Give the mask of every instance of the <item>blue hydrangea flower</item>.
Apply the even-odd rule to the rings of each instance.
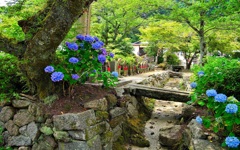
[[[225,94],[219,93],[221,94],[217,94],[214,98],[216,103],[217,102],[225,102],[227,100],[227,96]]]
[[[79,79],[79,75],[77,74],[72,74],[71,77],[72,75],[72,79],[77,80]]]
[[[69,62],[75,64],[79,62],[79,59],[75,57],[71,57],[69,60]]]
[[[63,80],[64,76],[65,75],[61,72],[53,72],[51,75],[51,79],[53,82],[57,82]]]
[[[199,77],[204,76],[204,71],[199,71],[198,74]]]
[[[104,43],[102,41],[98,41],[100,45],[101,44],[103,47],[104,45]]]
[[[199,116],[196,117],[196,122],[200,124],[202,124],[202,120],[203,121],[201,117]]]
[[[86,35],[84,39],[85,41],[90,43],[94,42],[94,38],[89,35]]]
[[[115,54],[111,53],[108,55],[112,58],[115,56],[113,55]]]
[[[96,73],[96,70],[95,69],[91,72]]]
[[[226,112],[232,114],[236,113],[238,110],[238,106],[235,104],[227,104],[226,108],[225,109]]]
[[[79,40],[82,40],[83,41],[85,37],[84,35],[79,34],[75,37]]]
[[[100,50],[102,51],[102,55],[107,55],[107,53],[106,49],[102,48]]]
[[[46,66],[48,67],[45,67],[44,71],[47,73],[52,73],[54,71],[54,67],[50,66]]]
[[[92,48],[96,50],[100,49],[102,46],[99,42],[96,42],[92,44]]]
[[[97,37],[93,37],[95,41],[99,41],[99,39]]]
[[[237,148],[239,146],[240,142],[238,138],[234,136],[228,136],[225,140],[226,145],[230,148]]]
[[[75,43],[68,43],[67,45],[70,50],[74,50],[74,51],[78,50],[78,45]]]
[[[103,55],[102,54],[98,55],[98,57],[99,63],[100,61],[103,65],[106,60],[106,57]]]
[[[84,44],[82,43],[78,45],[82,48],[84,48]]]
[[[206,91],[206,95],[209,97],[215,97],[217,94],[216,90],[212,89]]]
[[[118,77],[118,72],[114,71],[113,70],[112,74],[114,77]]]
[[[197,87],[197,83],[195,82],[193,82],[190,84],[191,88],[196,88]]]

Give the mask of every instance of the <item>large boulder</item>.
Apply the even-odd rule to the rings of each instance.
[[[11,119],[12,119],[15,113],[15,111],[13,107],[9,106],[4,106],[6,107],[3,107],[0,113],[0,121],[5,122],[6,122]]]
[[[75,114],[71,113],[69,113],[61,115],[57,115],[53,116],[53,120],[54,126],[56,129],[57,130],[85,130],[87,127],[92,125],[95,124],[96,120],[95,114],[93,109],[85,111],[84,112]]]
[[[35,119],[33,115],[28,112],[28,110],[25,110],[24,109],[20,110],[15,116],[14,114],[14,120],[13,118],[14,123],[20,127],[24,126],[24,125],[28,124],[33,121],[35,120],[33,119]]]
[[[39,138],[40,133],[38,127],[38,126],[35,122],[31,122],[31,123],[27,125],[27,134],[32,140],[33,141],[37,140],[38,136]]]
[[[7,130],[9,134],[9,135],[16,136],[19,134],[19,127],[17,125],[16,126],[12,120],[9,120],[6,124],[5,122],[5,127]]]
[[[84,108],[88,108],[96,110],[105,111],[108,109],[108,103],[106,99],[107,98],[102,98],[104,99],[100,99],[91,101],[84,103]]]
[[[32,150],[54,150],[57,145],[57,144],[54,139],[53,137],[49,136],[45,136],[41,139],[43,140],[40,140],[33,145]]]
[[[114,107],[117,103],[117,97],[113,94],[108,94],[106,97],[106,98],[108,102],[108,106],[110,109]]]
[[[32,103],[30,101],[24,100],[14,100],[13,99],[12,104],[15,108],[26,108]]]
[[[26,136],[20,135],[18,136],[13,136],[8,138],[8,146],[30,146],[32,144],[31,139],[31,138]]]
[[[182,127],[179,125],[174,125],[174,126],[163,128],[160,129],[159,134],[159,141],[161,145],[165,146],[172,147],[176,148],[181,142],[182,138]]]
[[[113,108],[115,109],[110,110],[110,114],[111,118],[114,118],[121,115],[125,114],[127,112],[125,108],[117,107]]]
[[[183,103],[182,106],[182,118],[183,116],[184,120],[188,120],[191,116],[192,118],[193,113],[197,110],[196,109],[194,106]]]
[[[197,139],[207,139],[207,136],[204,132],[202,128],[202,125],[198,123],[196,123],[198,122],[194,119],[193,118],[187,126],[189,128],[191,132],[192,138]]]

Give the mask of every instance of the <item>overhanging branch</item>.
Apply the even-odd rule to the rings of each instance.
[[[2,51],[13,55],[19,58],[22,58],[24,53],[26,49],[26,45],[25,42],[19,42],[15,44],[13,41],[13,40],[5,38],[0,36],[0,51]]]

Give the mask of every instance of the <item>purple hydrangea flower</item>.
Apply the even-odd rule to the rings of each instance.
[[[213,97],[217,95],[217,94],[216,90],[212,89],[206,91],[206,95],[209,97]]]
[[[92,44],[92,48],[96,50],[100,49],[102,46],[99,42],[96,42]]]
[[[238,110],[238,106],[235,104],[227,104],[227,105],[225,109],[226,112],[230,114],[233,114],[237,112]]]
[[[78,50],[78,45],[75,43],[68,43],[67,45],[70,50],[74,50],[74,51]]]
[[[204,71],[199,71],[198,74],[199,77],[204,76]]]
[[[227,100],[227,96],[225,94],[219,93],[221,94],[217,94],[214,98],[216,103],[217,102],[225,102]]]
[[[239,146],[240,142],[238,138],[234,136],[228,136],[225,140],[226,145],[230,148],[237,148]]]
[[[51,75],[51,79],[53,82],[57,82],[63,80],[64,76],[65,75],[61,72],[53,72]]]
[[[94,40],[94,38],[89,35],[86,35],[84,39],[86,42],[92,43]]]
[[[69,43],[70,45],[70,42],[66,42],[67,43],[65,43],[67,47]]]
[[[103,55],[107,55],[107,52],[105,48],[101,48],[100,50],[101,50]]]
[[[72,75],[72,79],[77,80],[79,79],[79,75],[77,74],[72,74],[71,77]]]
[[[113,70],[112,74],[114,77],[118,77],[118,72],[114,71]]]
[[[50,66],[46,66],[48,67],[45,67],[44,71],[47,73],[52,73],[54,71],[54,67]]]
[[[108,55],[112,58],[115,56],[113,55],[115,54],[111,53]]]
[[[193,82],[190,84],[191,88],[196,88],[197,87],[197,83],[195,82]]]
[[[202,124],[202,118],[199,116],[196,117],[196,122],[200,124]]]
[[[95,41],[99,41],[99,39],[98,38],[94,36],[95,37],[93,37]]]
[[[84,35],[79,34],[75,37],[79,40],[82,40],[83,41],[85,37]]]
[[[69,60],[69,62],[75,64],[79,62],[79,59],[75,57],[71,57]]]
[[[98,55],[98,57],[99,63],[100,61],[103,65],[106,60],[106,57],[103,55],[102,54]]]

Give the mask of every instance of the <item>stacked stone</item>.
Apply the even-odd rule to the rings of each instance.
[[[39,127],[42,122],[44,121],[42,116],[43,116],[41,111],[40,106],[33,102],[26,100],[13,100],[11,105],[3,107],[0,113],[0,124],[3,130],[2,137],[3,135],[3,141],[2,145],[6,144],[5,145],[13,147],[21,147],[18,149],[24,150],[28,150],[37,140],[40,135]]]
[[[3,107],[0,113],[0,124],[3,128],[3,133],[4,141],[3,146],[10,146],[17,150],[52,150],[56,149],[61,150],[73,150],[77,149],[92,150],[112,150],[113,143],[118,140],[122,133],[122,126],[127,117],[134,117],[138,116],[137,105],[137,101],[135,97],[127,96],[122,96],[122,102],[118,101],[116,95],[110,94],[104,98],[85,103],[84,106],[87,110],[79,113],[68,113],[60,115],[50,116],[44,116],[42,112],[41,105],[31,101],[25,100],[15,100],[8,106]]]
[[[154,74],[150,76],[146,79],[143,80],[140,84],[146,85],[149,86],[157,87],[161,88],[164,87],[164,86],[169,79],[170,77],[168,72],[161,72],[163,73],[155,74]]]

